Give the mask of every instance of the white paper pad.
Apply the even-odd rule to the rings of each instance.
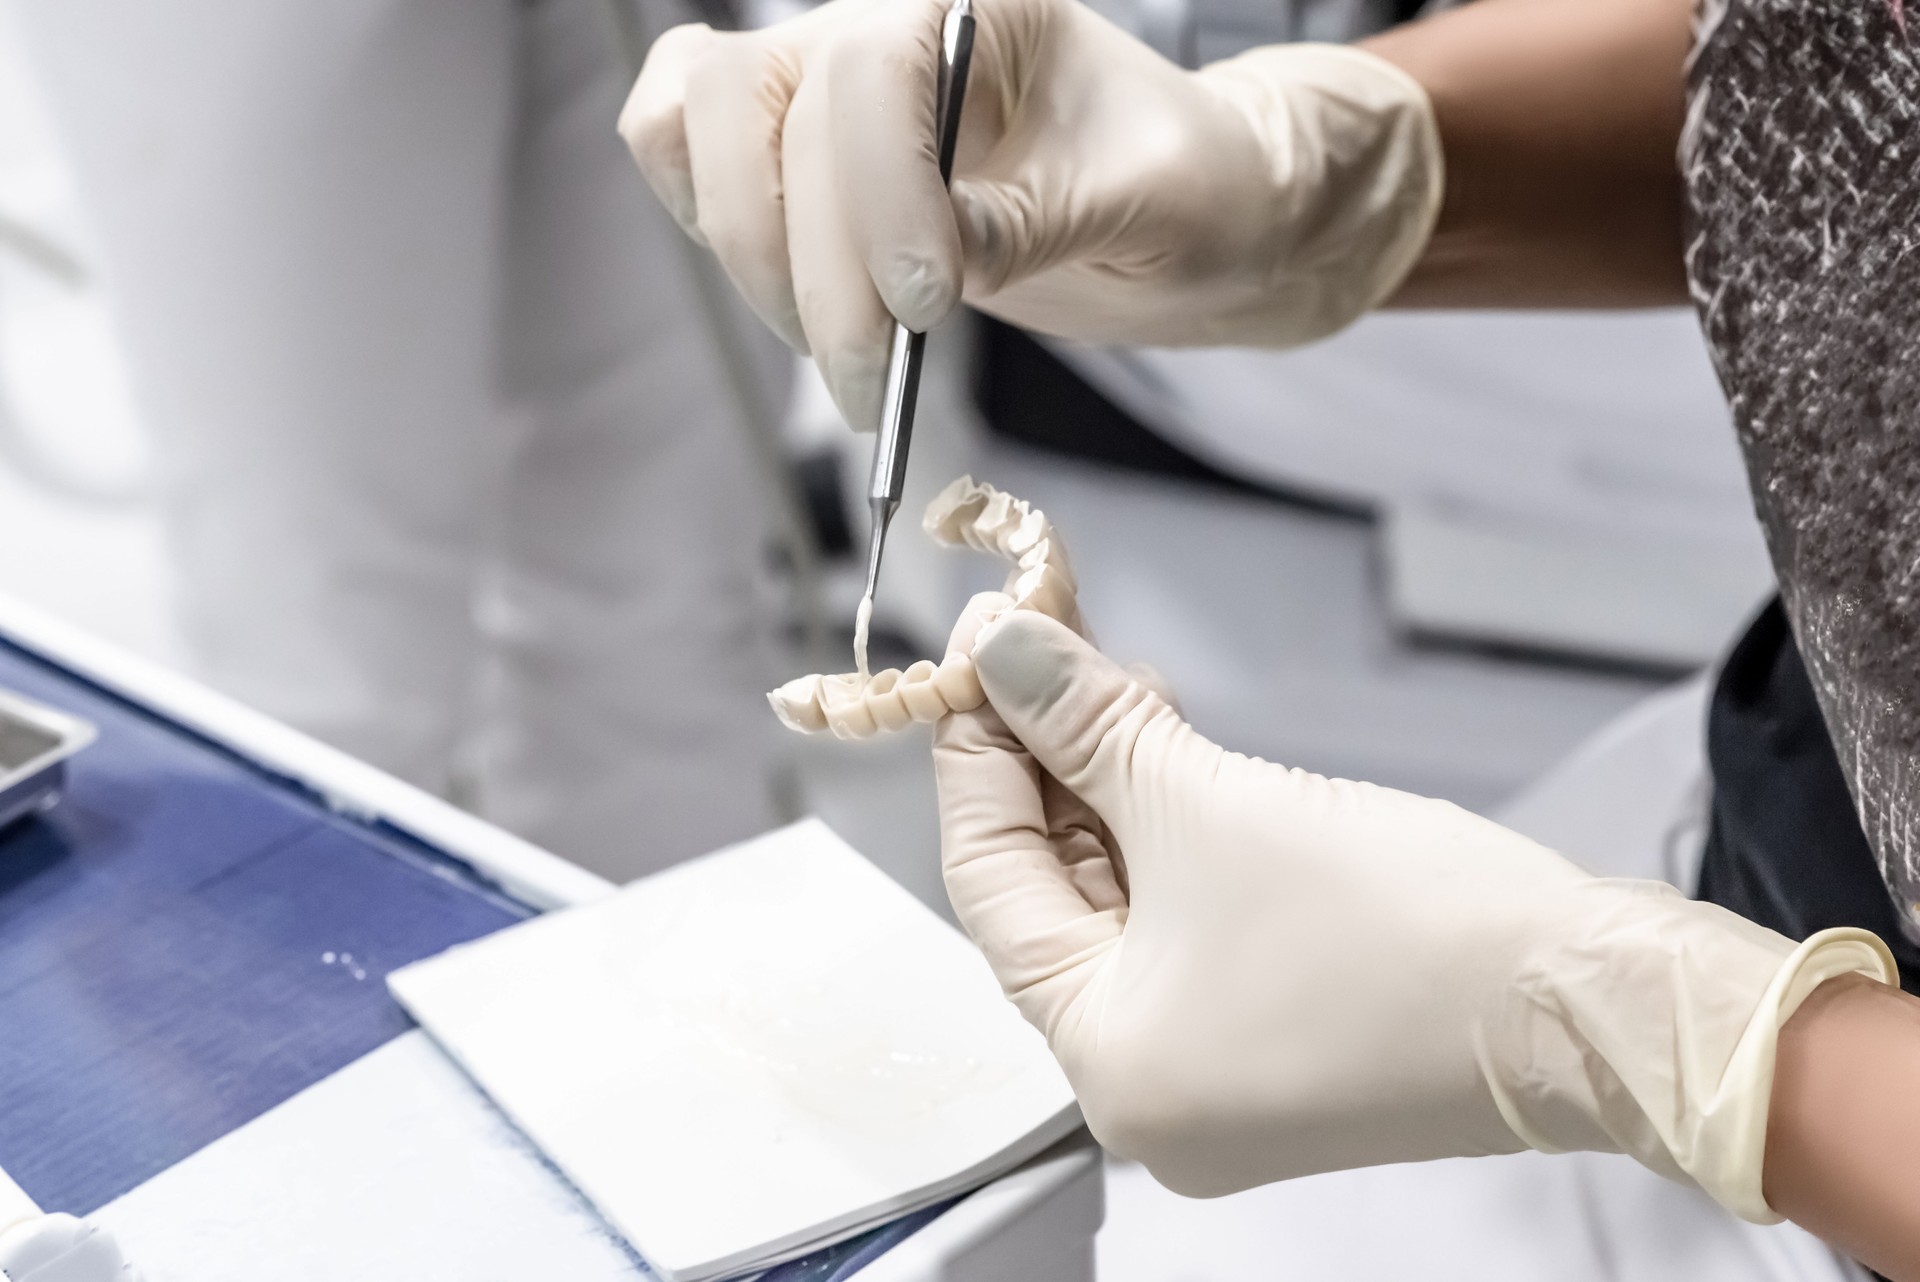
[[[606,901],[529,922],[392,974],[392,991],[667,1282],[701,1282],[794,1256],[994,1177],[1068,1134],[1081,1123],[1068,1085],[1040,1036],[1019,1017],[972,945],[818,822],[808,821],[638,882]]]
[[[117,1199],[91,1217],[111,1230],[147,1282],[475,1282],[506,1279],[576,1282],[640,1282],[652,1276],[608,1227],[425,1035],[414,1031],[380,1048]]]

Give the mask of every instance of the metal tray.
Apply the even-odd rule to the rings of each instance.
[[[58,800],[64,783],[67,760],[94,740],[98,732],[87,722],[0,689],[0,830],[29,815],[48,809]]]

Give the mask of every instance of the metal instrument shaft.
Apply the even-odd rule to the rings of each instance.
[[[902,499],[926,337],[895,321],[892,332],[883,402],[883,418],[876,437],[868,494],[872,523],[865,595],[870,601],[876,589],[888,526]],[[955,0],[944,19],[936,104],[936,125],[939,170],[943,183],[950,181],[974,37],[975,22],[970,0]]]

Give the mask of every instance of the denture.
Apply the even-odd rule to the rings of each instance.
[[[903,670],[804,676],[788,682],[767,695],[773,709],[785,726],[803,733],[831,733],[841,739],[862,739],[979,707],[985,700],[970,654],[951,649],[938,663],[921,659]],[[1011,564],[1003,595],[1011,601],[982,611],[981,626],[1011,610],[1036,610],[1085,633],[1077,602],[1077,586],[1064,548],[1045,514],[1024,501],[967,477],[956,480],[930,502],[921,528],[938,543],[989,553]],[[864,655],[857,655],[857,667],[865,669]],[[962,629],[970,637],[979,629]]]

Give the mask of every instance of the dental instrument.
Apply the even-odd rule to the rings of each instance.
[[[872,524],[865,591],[859,608],[857,647],[864,667],[865,634],[870,620],[888,526],[902,499],[926,335],[895,321],[891,335],[882,422],[876,438],[868,493]],[[975,29],[971,0],[955,0],[944,18],[936,103],[936,128],[939,170],[943,183],[950,183]]]

